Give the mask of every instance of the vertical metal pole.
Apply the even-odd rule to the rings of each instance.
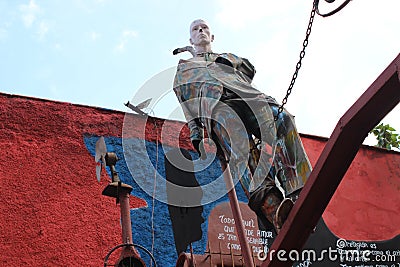
[[[125,244],[133,244],[132,235],[132,229],[130,215],[130,208],[129,199],[130,193],[125,190],[120,190],[118,196],[119,196],[120,210],[121,215],[122,237],[122,242]],[[125,246],[120,256],[120,259],[123,259],[127,257],[132,257],[132,256],[140,260],[141,262],[140,256],[138,252],[134,247],[135,246]]]
[[[243,224],[242,216],[240,210],[239,204],[236,193],[234,184],[233,183],[230,171],[229,166],[227,166],[227,162],[225,160],[221,160],[221,167],[223,172],[224,178],[228,190],[228,195],[230,202],[230,204],[235,222],[235,224],[239,240],[244,261],[246,267],[254,267],[252,260],[252,254],[248,243],[246,238],[244,225]]]
[[[126,244],[132,244],[132,232],[130,216],[129,197],[129,193],[120,192],[119,194],[120,210],[121,215],[122,235],[122,242]]]

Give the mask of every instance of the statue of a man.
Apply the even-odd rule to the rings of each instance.
[[[192,22],[190,26],[190,42],[193,48],[193,58],[179,61],[174,82],[174,90],[188,122],[192,144],[201,157],[206,157],[203,145],[204,135],[204,128],[217,147],[217,153],[220,159],[228,162],[234,181],[239,181],[249,200],[249,205],[267,227],[273,225],[278,232],[293,205],[292,199],[296,197],[305,183],[311,171],[311,167],[296,129],[293,116],[286,111],[278,112],[279,105],[273,98],[265,95],[251,85],[255,72],[254,66],[246,59],[230,53],[214,53],[210,44],[215,40],[206,21],[200,19]],[[277,187],[276,182],[277,179],[284,193]]]

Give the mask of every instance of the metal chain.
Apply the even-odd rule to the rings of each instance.
[[[283,99],[281,104],[278,109],[278,112],[273,120],[277,121],[280,114],[281,113],[283,112],[284,106],[287,102],[287,100],[292,91],[294,85],[300,69],[302,65],[302,59],[304,58],[305,54],[305,50],[308,44],[308,39],[311,33],[311,30],[314,19],[316,12],[316,4],[319,0],[315,0],[313,3],[313,7],[310,16],[309,22],[306,33],[306,36],[303,42],[303,48],[301,52],[300,51],[300,56],[299,60],[296,65],[296,68],[289,86],[287,90],[286,95]]]

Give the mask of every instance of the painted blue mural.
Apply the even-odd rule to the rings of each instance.
[[[133,242],[142,246],[152,252],[157,262],[158,266],[175,266],[177,255],[175,247],[172,226],[167,204],[157,199],[163,199],[163,194],[166,195],[165,168],[164,159],[165,153],[174,148],[137,138],[127,139],[122,140],[120,137],[104,136],[108,152],[115,152],[119,160],[115,166],[120,178],[122,182],[130,185],[134,188],[130,194],[143,199],[147,202],[147,207],[131,210],[131,215],[133,238]],[[214,207],[220,203],[230,201],[225,193],[223,196],[212,202],[203,205],[203,217],[205,221],[202,225],[202,239],[193,243],[193,249],[195,254],[204,254],[207,243],[207,238],[208,218],[211,211]],[[206,168],[195,166],[195,169],[200,169],[195,174],[199,184],[204,185],[210,184],[222,174],[219,161],[217,159],[213,159]],[[86,146],[91,155],[95,156],[95,144],[100,136],[84,135],[84,141]],[[226,186],[222,183],[220,188],[214,186],[207,188],[207,192],[203,192],[204,196],[211,195],[216,195],[218,190]],[[247,199],[238,182],[236,188],[237,194],[239,201],[247,202]],[[150,266],[150,259],[145,253],[141,253],[139,248],[141,255],[148,266]],[[188,150],[194,160],[198,158],[197,153]],[[151,192],[145,188],[152,188]],[[143,144],[146,146],[143,151]]]

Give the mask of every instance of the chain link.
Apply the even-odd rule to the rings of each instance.
[[[311,12],[309,21],[306,33],[306,36],[303,42],[303,48],[299,56],[300,56],[299,60],[296,65],[296,68],[289,86],[286,92],[286,96],[283,98],[282,103],[278,108],[278,112],[275,117],[275,121],[277,121],[280,114],[281,113],[283,112],[284,106],[287,102],[288,98],[291,93],[296,80],[297,79],[298,73],[302,65],[302,59],[304,58],[305,54],[305,50],[308,44],[308,39],[311,33],[311,30],[313,22],[315,17],[316,11],[316,4],[319,0],[315,0],[313,3],[313,7]]]

